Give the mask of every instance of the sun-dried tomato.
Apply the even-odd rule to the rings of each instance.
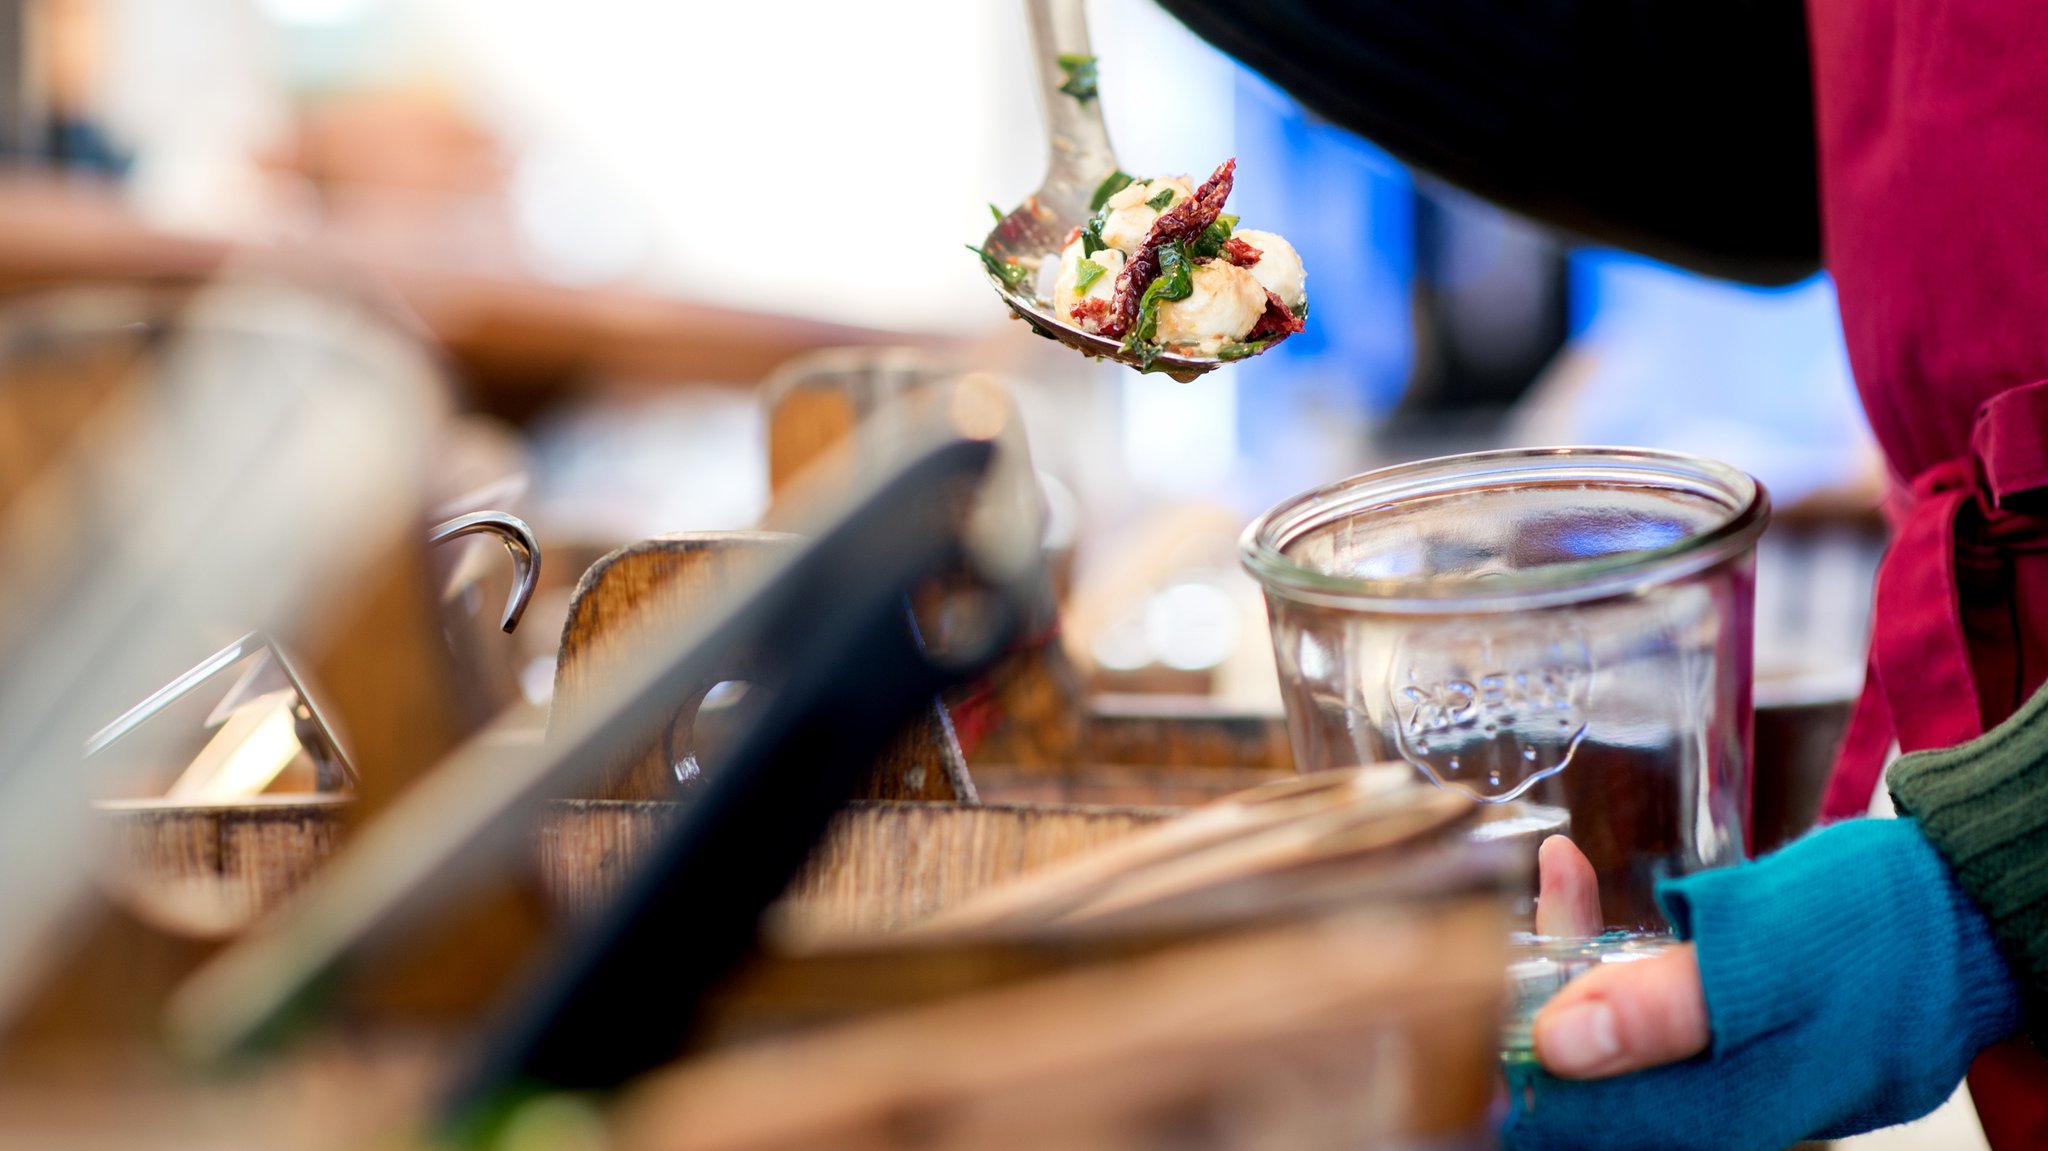
[[[1233,236],[1226,240],[1222,247],[1222,254],[1231,263],[1240,267],[1250,267],[1256,265],[1262,257],[1262,251],[1243,239]]]
[[[1112,338],[1123,338],[1136,318],[1145,290],[1160,273],[1159,249],[1171,243],[1190,241],[1200,236],[1219,214],[1233,187],[1235,158],[1225,160],[1191,197],[1183,199],[1161,214],[1119,275],[1110,311],[1099,332]]]
[[[1072,323],[1086,331],[1100,332],[1102,323],[1110,313],[1110,302],[1099,296],[1090,296],[1076,301],[1071,310]]]
[[[1294,314],[1276,294],[1269,290],[1267,294],[1267,308],[1253,327],[1242,339],[1246,342],[1265,339],[1277,340],[1301,331],[1305,328],[1305,319]]]

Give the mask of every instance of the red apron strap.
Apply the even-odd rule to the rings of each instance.
[[[1915,485],[1919,498],[1898,532],[1877,580],[1874,617],[1882,621],[1871,651],[1902,750],[1953,747],[1983,734],[1978,692],[1960,612],[1955,561],[1956,517],[1973,496],[1974,477],[1967,465],[1934,469]]]
[[[1867,661],[1864,685],[1852,711],[1836,761],[1828,779],[1819,814],[1820,823],[1829,823],[1867,814],[1895,735],[1889,705],[1882,688],[1874,654]]]
[[[1951,746],[1982,734],[1975,679],[1959,614],[1954,560],[1955,520],[1976,487],[1974,471],[1966,461],[1955,461],[1930,470],[1914,482],[1911,505],[1879,569],[1874,604],[1875,625],[1864,686],[1824,795],[1821,819],[1830,821],[1864,815],[1881,778],[1886,754],[1895,736],[1903,749]]]
[[[2000,527],[2029,527],[2012,506],[2021,497],[2048,489],[2048,379],[2005,391],[1987,402],[1976,412],[1970,456],[1938,464],[1914,479],[1893,544],[1880,567],[1874,603],[1875,624],[1865,683],[1823,799],[1822,819],[1828,821],[1864,814],[1881,777],[1885,755],[1894,737],[1903,751],[1953,746],[1982,734],[1984,716],[1960,612],[1955,556],[1958,518],[1966,508],[1985,520],[1987,538],[1997,538]]]
[[[2048,379],[2005,391],[1980,405],[1972,430],[1972,454],[1979,463],[1983,484],[1994,508],[2008,508],[2013,498],[2048,486]]]

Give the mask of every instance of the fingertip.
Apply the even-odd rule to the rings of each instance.
[[[1568,837],[1562,834],[1553,834],[1546,837],[1540,842],[1537,857],[1539,869],[1547,871],[1553,870],[1561,864],[1568,864],[1571,854],[1580,854],[1577,848]]]
[[[1553,1011],[1547,1008],[1538,1018],[1532,1033],[1539,1060],[1551,1073],[1563,1078],[1592,1078],[1614,1073],[1606,1069],[1617,1064],[1624,1054],[1614,1010],[1607,1002],[1596,998],[1583,1002],[1566,1004]]]
[[[1599,934],[1604,920],[1600,905],[1597,875],[1586,856],[1566,835],[1552,835],[1538,846],[1538,893],[1535,925],[1538,934],[1552,936],[1589,936]]]
[[[1654,1067],[1698,1055],[1709,1046],[1711,1035],[1694,949],[1688,943],[1643,960],[1604,965],[1567,985],[1538,1013],[1531,1029],[1538,1060],[1553,1074],[1566,1079],[1598,1079]]]

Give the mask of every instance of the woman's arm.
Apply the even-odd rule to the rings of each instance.
[[[1813,273],[1821,261],[1813,98],[1802,0],[1355,0],[1160,0],[1191,29],[1290,92],[1315,112],[1380,144],[1410,164],[1538,220],[1713,275],[1766,284],[1785,284]]]
[[[2010,718],[1976,739],[1952,748],[1919,752],[1899,758],[1886,772],[1890,791],[1900,813],[1914,817],[1986,918],[2020,984],[2029,1030],[2037,1045],[2048,1051],[2048,686],[2043,686]]]

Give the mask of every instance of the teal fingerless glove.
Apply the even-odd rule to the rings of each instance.
[[[1776,1151],[1800,1140],[1844,1136],[1915,1119],[1945,1102],[1979,1050],[2020,1028],[2020,997],[1987,924],[1912,819],[1850,821],[1827,828],[1757,862],[1698,874],[1659,886],[1659,897],[1678,935],[1695,943],[1713,1038],[1708,1053],[1681,1063],[1602,1081],[1565,1081],[1535,1070],[1510,1083],[1510,1110],[1502,1134],[1506,1151],[1649,1151]]]

